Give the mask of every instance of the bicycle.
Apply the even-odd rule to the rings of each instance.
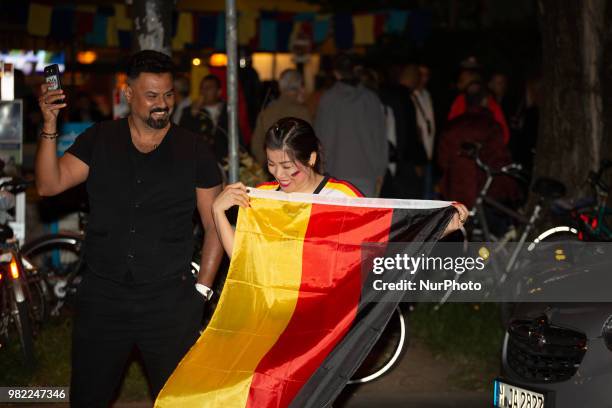
[[[37,275],[37,271],[22,255],[18,241],[15,237],[9,222],[12,218],[9,212],[15,205],[15,194],[24,192],[31,183],[17,178],[5,177],[0,180],[0,191],[1,195],[0,204],[0,335],[7,343],[10,339],[10,333],[14,327],[19,338],[24,363],[28,366],[33,366],[35,362],[34,347],[34,338],[36,334],[37,323],[42,323],[46,315],[45,289],[43,284]]]
[[[549,239],[549,236],[553,233],[564,233],[569,237],[573,237],[583,241],[612,241],[612,229],[608,225],[607,219],[612,213],[612,208],[607,206],[609,187],[607,183],[602,179],[608,169],[612,168],[612,161],[605,159],[601,161],[598,171],[589,171],[586,182],[590,185],[594,192],[594,197],[588,197],[577,200],[575,203],[559,200],[554,203],[553,211],[565,219],[569,219],[568,226],[564,225],[552,227],[541,234],[534,240],[534,243]]]

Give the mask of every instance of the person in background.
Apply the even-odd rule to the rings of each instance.
[[[424,185],[423,198],[428,199],[433,199],[433,167],[432,162],[433,160],[436,130],[435,117],[432,99],[427,87],[430,77],[430,70],[428,66],[424,64],[418,65],[419,75],[419,80],[412,94],[412,99],[415,107],[417,124],[420,137],[426,158],[423,174]]]
[[[397,172],[397,130],[394,112],[392,108],[384,103],[382,100],[385,118],[385,130],[388,143],[389,160],[387,170],[381,191],[381,196],[387,178],[395,177]],[[356,71],[362,85],[374,92],[380,96],[380,82],[378,73],[374,69],[363,67],[358,67]]]
[[[95,105],[89,94],[83,91],[79,91],[76,96],[73,104],[74,106],[69,115],[69,122],[87,122],[96,123],[106,119],[100,111]]]
[[[466,95],[467,89],[475,84],[480,88],[484,89],[482,86],[482,78],[477,72],[473,71],[469,75],[467,74],[460,78],[461,88],[457,87],[466,91],[461,93],[455,98],[447,118],[449,121],[461,115],[467,111],[467,106]],[[485,91],[481,102],[482,106],[486,108],[490,111],[494,118],[501,128],[504,144],[508,144],[510,137],[510,131],[505,116],[501,107],[495,99],[495,98]],[[466,73],[470,71],[462,71]]]
[[[540,78],[536,76],[532,76],[526,82],[524,90],[524,95],[511,121],[513,136],[509,145],[512,155],[514,161],[522,164],[524,170],[530,179],[533,169],[535,151],[538,135],[539,119],[539,115],[541,103],[541,82]]]
[[[342,54],[335,59],[334,71],[337,81],[321,98],[315,121],[315,131],[322,143],[325,156],[326,166],[330,173],[353,184],[366,196],[373,197],[379,194],[388,163],[388,143],[386,138],[384,109],[377,95],[360,84],[355,74],[355,63],[352,55]]]
[[[228,121],[226,104],[221,98],[221,84],[219,79],[213,75],[207,75],[200,81],[200,94],[197,100],[192,103],[191,106],[184,108],[179,125],[194,132],[203,136],[207,144],[215,156],[218,162],[222,163],[228,155],[228,139],[227,135]]]
[[[241,48],[239,51],[240,65],[238,72],[239,83],[241,83],[248,114],[249,129],[254,129],[257,116],[259,112],[261,101],[263,96],[262,94],[263,88],[259,76],[252,63],[252,54],[245,48]]]
[[[256,188],[271,191],[282,191],[288,193],[302,193],[341,198],[358,198],[363,196],[357,188],[347,181],[335,179],[324,171],[322,156],[321,144],[310,124],[302,119],[288,117],[280,120],[274,124],[267,130],[265,138],[265,148],[268,168],[275,180],[270,182],[261,184]],[[236,205],[247,209],[250,205],[246,186],[239,182],[227,186],[215,200],[213,204],[213,216],[216,228],[227,256],[231,258],[233,252],[235,232],[226,215],[228,210]],[[469,216],[467,208],[459,203],[452,204],[457,211],[447,227],[443,235],[454,232],[462,226]]]
[[[485,181],[485,173],[479,169],[473,159],[460,155],[463,143],[468,142],[477,143],[482,146],[480,156],[483,162],[495,169],[511,163],[510,151],[503,141],[503,134],[498,122],[494,119],[491,113],[483,103],[487,97],[487,91],[482,83],[474,82],[467,89],[465,93],[466,101],[466,112],[450,121],[442,134],[438,148],[437,162],[442,172],[442,177],[440,181],[440,190],[444,199],[458,201],[470,208],[474,205],[477,196]],[[490,196],[502,201],[516,201],[520,195],[517,184],[511,177],[505,176],[495,177],[489,192]]]
[[[181,76],[177,76],[174,81],[175,96],[176,102],[176,107],[173,113],[172,118],[172,123],[179,125],[184,111],[187,107],[191,106],[192,102],[190,96],[190,83],[187,77]]]
[[[488,84],[488,88],[492,95],[498,103],[498,104],[502,105],[508,89],[508,79],[506,75],[500,72],[494,72],[490,77]]]
[[[279,98],[273,101],[258,115],[254,133],[251,143],[251,151],[255,158],[262,166],[266,164],[266,155],[264,149],[265,134],[270,127],[280,119],[287,117],[293,117],[302,119],[309,123],[312,122],[310,113],[304,103],[304,84],[302,75],[296,69],[287,69],[281,73],[278,84],[280,94]]]
[[[321,96],[323,95],[323,93],[333,86],[334,81],[333,77],[324,71],[321,71],[315,75],[314,86],[314,91],[310,93],[306,99],[305,103],[309,110],[311,116],[314,120],[317,111]]]

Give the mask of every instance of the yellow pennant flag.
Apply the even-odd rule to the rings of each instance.
[[[179,14],[176,34],[172,40],[172,50],[181,50],[185,48],[185,44],[193,42],[194,31],[193,26],[193,18],[191,13],[186,12],[182,12]]]
[[[241,45],[248,45],[252,38],[254,38],[257,32],[257,20],[259,12],[255,11],[245,10],[240,15],[238,19],[238,43]]]
[[[374,28],[374,15],[353,15],[354,37],[354,44],[359,45],[370,45],[375,43]]]
[[[124,4],[114,4],[115,14],[115,23],[117,30],[126,31],[131,31],[133,26],[133,21],[127,16],[126,7]]]
[[[119,41],[116,22],[116,17],[109,17],[107,20],[106,35],[107,39],[106,44],[109,47],[119,47]]]
[[[27,28],[28,33],[32,35],[39,36],[47,36],[50,34],[51,22],[52,7],[34,3],[30,4]]]

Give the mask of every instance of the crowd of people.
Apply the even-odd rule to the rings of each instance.
[[[425,63],[392,64],[384,69],[373,69],[348,53],[335,56],[332,66],[316,75],[314,91],[307,94],[302,73],[296,69],[284,70],[276,81],[266,84],[268,91],[263,99],[264,85],[260,82],[254,69],[240,70],[240,94],[246,107],[240,110],[240,146],[264,171],[267,165],[264,147],[264,135],[271,125],[283,117],[299,118],[312,125],[321,141],[325,171],[351,182],[367,196],[391,198],[457,200],[471,207],[484,181],[484,176],[472,160],[459,155],[462,143],[470,141],[482,144],[482,158],[495,169],[514,161],[520,163],[528,177],[533,165],[533,155],[538,132],[539,82],[535,77],[527,80],[523,90],[512,89],[519,98],[509,98],[509,76],[503,72],[485,69],[473,56],[468,58],[459,65],[455,83],[447,89],[446,95],[434,94],[428,89],[433,70]],[[174,80],[176,104],[172,113],[172,122],[201,135],[222,167],[226,163],[228,155],[228,120],[223,78],[212,71],[200,81],[196,100],[190,98],[190,83],[187,75],[177,75]],[[109,106],[99,106],[98,99],[81,90],[68,97],[72,102],[63,120],[96,123],[110,118]],[[497,178],[489,194],[509,204],[518,205],[525,196],[524,187],[511,179]],[[26,130],[33,130],[43,122],[34,109],[26,118]],[[29,101],[33,96],[18,85],[17,93]]]
[[[495,71],[488,73],[473,56],[460,63],[456,82],[448,92],[452,103],[438,102],[428,88],[433,71],[426,63],[403,64],[383,72],[367,66],[350,54],[341,54],[334,58],[332,69],[317,75],[313,92],[307,94],[301,72],[296,69],[285,70],[273,85],[277,97],[246,103],[259,107],[247,110],[257,115],[248,121],[254,124],[252,134],[247,137],[241,127],[240,144],[263,169],[267,166],[264,144],[265,134],[272,124],[284,117],[299,118],[312,125],[322,144],[322,155],[325,171],[354,184],[366,196],[392,198],[457,200],[471,207],[484,181],[484,174],[476,168],[474,161],[460,154],[462,142],[476,142],[483,146],[482,159],[495,169],[514,161],[522,164],[526,174],[530,174],[537,135],[538,105],[538,80],[528,80],[520,99],[508,98],[509,77],[504,73]],[[221,95],[222,83],[213,73],[201,79],[198,99],[192,101],[188,96],[189,84],[185,77],[177,77],[174,83],[178,101],[172,119],[175,123],[203,135],[220,163],[226,161],[228,150],[226,105]],[[507,203],[517,205],[524,197],[524,186],[511,179],[501,177],[495,180],[490,194]],[[258,81],[254,86],[263,88]]]

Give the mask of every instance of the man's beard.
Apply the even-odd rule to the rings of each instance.
[[[170,111],[167,107],[166,109],[154,109],[150,112],[146,122],[148,126],[154,129],[161,129],[165,128],[168,124],[170,120]],[[152,114],[156,112],[166,112],[166,117],[159,119],[153,119]]]

